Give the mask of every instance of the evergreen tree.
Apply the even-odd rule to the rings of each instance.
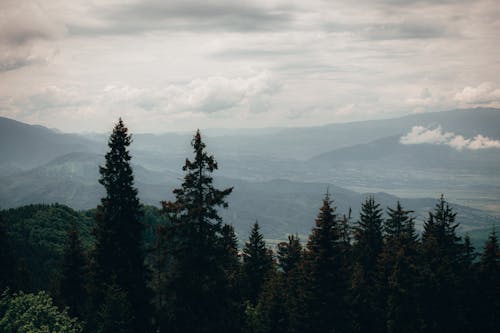
[[[255,333],[276,333],[287,332],[289,323],[288,316],[288,311],[285,293],[285,278],[284,274],[273,269],[268,274],[261,291],[255,311],[254,326],[251,331]]]
[[[463,325],[456,319],[462,317],[463,313],[460,312],[460,296],[458,292],[461,286],[460,275],[463,246],[455,231],[459,224],[455,222],[456,214],[443,197],[441,196],[434,210],[429,213],[429,218],[425,222],[422,237],[422,247],[421,286],[419,291],[422,320],[422,325],[421,329],[430,332],[459,331],[463,329]]]
[[[226,276],[227,276],[231,286],[236,286],[238,275],[240,271],[240,267],[238,255],[238,240],[234,230],[234,226],[225,224],[222,228],[221,233],[221,245],[224,252],[223,264]]]
[[[382,288],[384,289],[381,293],[386,300],[385,312],[387,320],[386,327],[388,333],[405,332],[417,332],[418,328],[417,311],[417,279],[418,273],[417,260],[418,248],[417,237],[414,226],[414,219],[411,215],[413,211],[404,210],[398,201],[395,209],[388,208],[388,214],[389,218],[384,222],[385,240],[383,250],[379,260],[382,277]]]
[[[86,274],[86,261],[76,224],[72,223],[67,233],[67,238],[63,258],[62,266],[61,270],[60,287],[59,293],[63,304],[69,307],[69,314],[79,318],[83,318],[84,311],[84,307],[86,300],[85,282]]]
[[[397,245],[400,243],[407,241],[414,242],[416,241],[417,237],[414,226],[414,218],[410,216],[414,211],[408,211],[403,209],[399,201],[394,209],[390,208],[387,209],[387,213],[389,218],[385,221],[384,226],[384,230],[386,239],[386,243]]]
[[[120,118],[108,141],[109,150],[105,156],[105,165],[99,168],[101,176],[99,182],[106,188],[106,196],[101,199],[101,205],[97,207],[96,224],[94,228],[95,242],[95,248],[92,254],[92,272],[95,280],[94,291],[94,301],[96,305],[103,302],[105,286],[115,284],[126,294],[134,316],[132,327],[133,332],[148,332],[150,324],[150,294],[147,286],[148,272],[144,264],[143,233],[143,226],[139,219],[142,215],[137,190],[134,186],[134,177],[130,162],[131,158],[128,148],[132,141],[127,129]]]
[[[231,332],[237,332],[241,330],[244,322],[244,312],[245,308],[242,299],[240,281],[241,266],[238,254],[238,240],[232,225],[225,224],[222,228],[221,244],[223,252],[223,256],[221,259],[224,272],[228,283],[226,293],[225,295],[220,295],[220,298],[227,299],[228,303],[228,315],[226,319],[227,326],[227,330]]]
[[[500,320],[499,316],[500,310],[500,250],[495,229],[493,229],[485,245],[484,250],[481,256],[479,266],[479,299],[475,324],[478,332],[491,332],[497,330],[500,324]]]
[[[242,268],[243,276],[243,295],[252,305],[256,304],[259,295],[261,291],[266,278],[272,267],[273,263],[272,255],[266,246],[263,236],[260,232],[260,228],[258,222],[255,222],[253,226],[248,240],[243,249],[243,264]]]
[[[360,332],[380,332],[384,331],[385,325],[383,318],[384,299],[380,293],[381,285],[378,266],[378,261],[383,247],[382,228],[382,211],[379,205],[375,201],[373,197],[369,197],[362,205],[362,207],[358,224],[354,229],[354,239],[355,241],[353,250],[355,261],[352,274],[352,306],[355,311],[354,316],[354,330]]]
[[[156,330],[163,333],[165,323],[164,314],[168,312],[167,305],[168,290],[166,290],[167,280],[168,258],[169,260],[168,250],[166,244],[169,238],[167,234],[169,229],[164,225],[157,225],[155,236],[155,246],[152,254],[153,256],[153,272],[152,285],[154,293],[154,298],[155,314],[154,319]]]
[[[282,242],[278,244],[277,255],[278,262],[279,266],[285,274],[287,274],[294,269],[299,265],[302,258],[302,254],[303,250],[298,235],[288,235],[288,242]]]
[[[223,262],[227,255],[221,243],[222,220],[218,212],[219,207],[227,207],[226,198],[231,192],[232,188],[221,190],[216,189],[213,184],[213,179],[211,174],[219,167],[213,156],[207,154],[199,131],[197,131],[191,143],[195,155],[193,160],[186,159],[183,169],[186,173],[181,187],[174,190],[175,201],[166,201],[162,203],[164,212],[170,216],[172,223],[168,231],[167,251],[169,256],[169,269],[165,288],[169,293],[166,306],[167,312],[163,314],[169,329],[173,332],[215,332],[224,331],[227,327],[227,316],[230,311],[231,302],[220,295],[227,295],[228,281],[226,277]]]
[[[339,235],[341,243],[341,247],[345,263],[346,262],[350,261],[352,247],[351,244],[351,228],[350,224],[352,211],[350,207],[347,215],[344,214],[340,220],[339,227]]]
[[[115,283],[105,286],[103,302],[99,308],[98,313],[98,319],[99,317],[97,333],[132,333],[134,332],[133,328],[135,319],[133,311],[127,293],[120,289]]]
[[[459,297],[461,318],[456,319],[461,322],[462,328],[464,332],[473,332],[477,330],[476,322],[480,322],[476,318],[476,313],[478,308],[479,296],[480,293],[478,284],[477,273],[477,265],[476,260],[477,254],[471,243],[470,237],[466,233],[464,240],[462,249],[461,268],[459,272],[460,276],[460,285],[457,291]]]
[[[308,318],[307,313],[305,290],[306,292],[305,283],[304,260],[304,250],[299,239],[298,235],[288,235],[288,242],[283,242],[279,243],[277,252],[278,264],[282,272],[281,281],[280,293],[276,293],[276,298],[280,300],[283,299],[284,306],[286,310],[284,315],[283,332],[302,332],[310,327],[307,322]]]
[[[12,251],[11,244],[7,230],[7,224],[3,218],[3,217],[0,213],[0,249],[1,247],[0,256],[0,293],[2,293],[4,289],[8,287],[12,288],[14,287],[16,268],[14,256]]]
[[[306,297],[307,314],[309,315],[308,322],[310,326],[307,331],[314,332],[349,332],[348,317],[348,310],[346,301],[348,280],[346,273],[339,233],[339,227],[335,210],[331,205],[330,196],[326,193],[323,203],[308,241],[305,255]]]
[[[456,214],[446,201],[442,194],[433,212],[429,212],[429,217],[424,224],[424,230],[422,236],[424,247],[429,246],[427,247],[438,246],[434,249],[440,251],[443,256],[452,256],[456,254],[458,249],[460,237],[457,237],[456,230],[459,225],[456,221]]]
[[[473,264],[477,256],[477,254],[474,247],[471,242],[471,240],[469,235],[468,233],[464,235],[463,254],[463,261],[466,267],[471,267]]]

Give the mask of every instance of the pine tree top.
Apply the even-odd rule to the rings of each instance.
[[[335,212],[336,207],[332,206],[332,201],[328,192],[328,190],[323,199],[321,208],[315,221],[315,225],[308,240],[307,247],[308,251],[314,253],[324,252],[325,251],[330,253],[334,251],[335,244],[339,239],[339,232],[337,224],[337,216]]]
[[[191,142],[194,153],[194,160],[186,159],[182,169],[187,173],[184,176],[184,180],[180,188],[174,189],[175,201],[162,201],[164,211],[172,218],[174,222],[188,222],[196,224],[199,231],[214,228],[220,231],[221,224],[222,220],[216,208],[221,207],[225,208],[228,206],[226,198],[232,191],[233,187],[220,190],[215,188],[213,184],[212,172],[218,169],[217,163],[213,155],[208,155],[199,130],[198,129]]]
[[[429,212],[429,216],[424,225],[424,231],[422,235],[422,238],[425,244],[431,238],[436,242],[444,246],[455,244],[461,239],[456,235],[456,230],[459,224],[455,222],[456,214],[445,199],[442,194],[436,205],[434,211]]]
[[[415,212],[411,210],[404,210],[400,202],[398,201],[396,206],[394,209],[389,207],[387,209],[387,213],[388,217],[385,221],[384,226],[384,231],[388,239],[401,238],[408,240],[415,241],[417,237],[414,226],[414,217],[410,215]]]

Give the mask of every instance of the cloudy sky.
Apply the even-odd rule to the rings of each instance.
[[[70,132],[107,131],[121,115],[135,132],[158,132],[199,128],[300,126],[378,118],[463,107],[487,106],[500,107],[500,5],[497,0],[389,0],[330,1],[312,0],[195,1],[137,0],[0,0],[0,115],[26,122],[40,124]]]

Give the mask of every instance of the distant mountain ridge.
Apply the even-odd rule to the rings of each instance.
[[[337,149],[314,157],[309,160],[313,165],[323,165],[338,166],[369,161],[373,165],[380,167],[401,167],[455,169],[490,169],[497,170],[500,165],[500,158],[499,149],[491,149],[460,151],[445,145],[438,145],[425,143],[421,144],[402,144],[400,141],[401,136],[393,136],[380,139],[364,144],[360,144]]]
[[[312,225],[324,194],[327,188],[332,195],[338,214],[348,213],[349,208],[353,208],[353,219],[356,219],[361,202],[371,193],[358,193],[335,185],[324,183],[298,182],[282,179],[260,182],[251,182],[219,176],[215,179],[218,187],[235,187],[229,199],[229,208],[221,211],[225,222],[233,224],[240,234],[246,232],[250,223],[257,219],[268,237],[281,239],[286,237],[287,232],[306,234]],[[43,166],[8,177],[0,177],[0,204],[3,209],[34,203],[61,203],[77,209],[87,209],[94,208],[104,194],[104,190],[98,182],[98,166],[103,160],[102,155],[85,153],[70,153],[54,160]],[[180,185],[182,173],[179,165],[179,173],[163,172],[155,172],[134,164],[134,172],[139,195],[143,203],[158,206],[161,200],[173,199],[172,189]],[[428,211],[432,209],[435,202],[435,198],[406,199],[379,192],[373,194],[382,207],[393,206],[399,200],[409,209],[414,209],[421,222],[425,217]],[[459,218],[465,231],[486,228],[497,223],[499,219],[482,211],[459,205],[453,205],[459,213]]]
[[[72,152],[91,152],[96,151],[95,145],[91,141],[77,135],[60,133],[42,126],[36,125],[30,125],[0,116],[0,155],[1,157],[0,164],[9,164],[20,168],[27,169],[48,162],[54,158]]]
[[[261,156],[265,158],[307,160],[321,154],[337,149],[371,142],[385,137],[405,135],[413,126],[442,126],[443,130],[471,137],[480,134],[495,139],[500,139],[500,109],[490,108],[474,108],[416,114],[396,118],[327,124],[321,126],[305,127],[261,129],[247,129],[241,130],[245,135],[238,135],[238,129],[217,131],[208,129],[205,138],[210,148],[219,156]],[[23,157],[14,153],[21,148],[34,154],[34,158],[27,158],[28,161],[41,159],[34,164],[39,165],[47,162],[58,155],[63,155],[72,151],[103,152],[102,146],[106,139],[104,134],[88,134],[82,135],[60,133],[38,125],[28,125],[11,119],[0,117],[0,153],[7,152],[7,155],[14,155],[18,160]],[[192,133],[165,133],[161,134],[133,133],[134,141],[132,151],[163,152],[178,156],[186,154]],[[26,141],[32,142],[42,151],[47,150],[49,158],[37,153],[37,149],[25,145]],[[47,145],[52,143],[53,147]]]
[[[234,224],[239,232],[245,232],[251,222],[257,219],[269,237],[283,238],[285,232],[306,233],[311,227],[325,191],[328,186],[340,213],[345,213],[350,206],[356,213],[365,195],[359,192],[374,192],[382,207],[394,205],[400,199],[407,208],[414,209],[421,220],[432,207],[439,193],[451,194],[453,198],[463,198],[462,202],[480,202],[482,207],[491,207],[491,211],[499,211],[500,185],[498,174],[500,155],[497,150],[469,151],[459,152],[447,146],[433,145],[402,145],[398,140],[414,126],[441,126],[444,131],[457,133],[469,137],[480,134],[496,139],[500,139],[500,109],[472,109],[413,115],[391,119],[327,125],[316,127],[256,130],[254,136],[249,129],[241,136],[237,136],[237,130],[219,134],[210,130],[204,137],[209,152],[214,153],[221,169],[214,176],[220,186],[235,186],[228,211],[222,212],[226,221]],[[81,135],[60,133],[40,126],[30,125],[0,117],[0,208],[12,207],[32,203],[63,203],[78,209],[94,208],[103,194],[103,188],[98,183],[98,166],[103,163],[106,149],[106,135],[100,134]],[[172,199],[171,190],[181,183],[183,159],[192,155],[190,146],[191,134],[168,133],[162,134],[133,134],[134,141],[131,147],[134,172],[141,199],[146,204],[159,205],[160,200]],[[456,205],[464,229],[477,230],[490,227],[500,220],[495,214],[461,205]],[[383,193],[388,189],[396,191],[404,189],[405,196]],[[408,197],[424,197],[412,200]]]

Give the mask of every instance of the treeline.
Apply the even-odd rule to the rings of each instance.
[[[77,213],[64,206],[29,206],[22,209],[3,211],[0,215],[0,291],[0,332],[96,332],[101,333],[178,332],[455,332],[493,332],[499,329],[500,301],[500,251],[494,229],[483,248],[476,251],[467,236],[462,239],[457,233],[456,215],[442,196],[425,221],[422,235],[416,234],[412,212],[397,203],[386,211],[388,218],[384,219],[382,209],[371,196],[362,204],[360,217],[337,214],[331,195],[326,193],[308,239],[301,241],[297,235],[291,235],[273,249],[267,246],[257,222],[252,226],[249,238],[241,250],[233,227],[223,223],[218,210],[225,207],[232,188],[216,189],[211,175],[218,167],[214,157],[207,153],[199,131],[192,140],[194,157],[185,161],[183,183],[173,191],[175,200],[163,201],[161,210],[142,206],[138,200],[128,148],[132,141],[127,129],[120,119],[110,136],[104,165],[100,167],[100,182],[107,190],[99,206],[91,212]]]

